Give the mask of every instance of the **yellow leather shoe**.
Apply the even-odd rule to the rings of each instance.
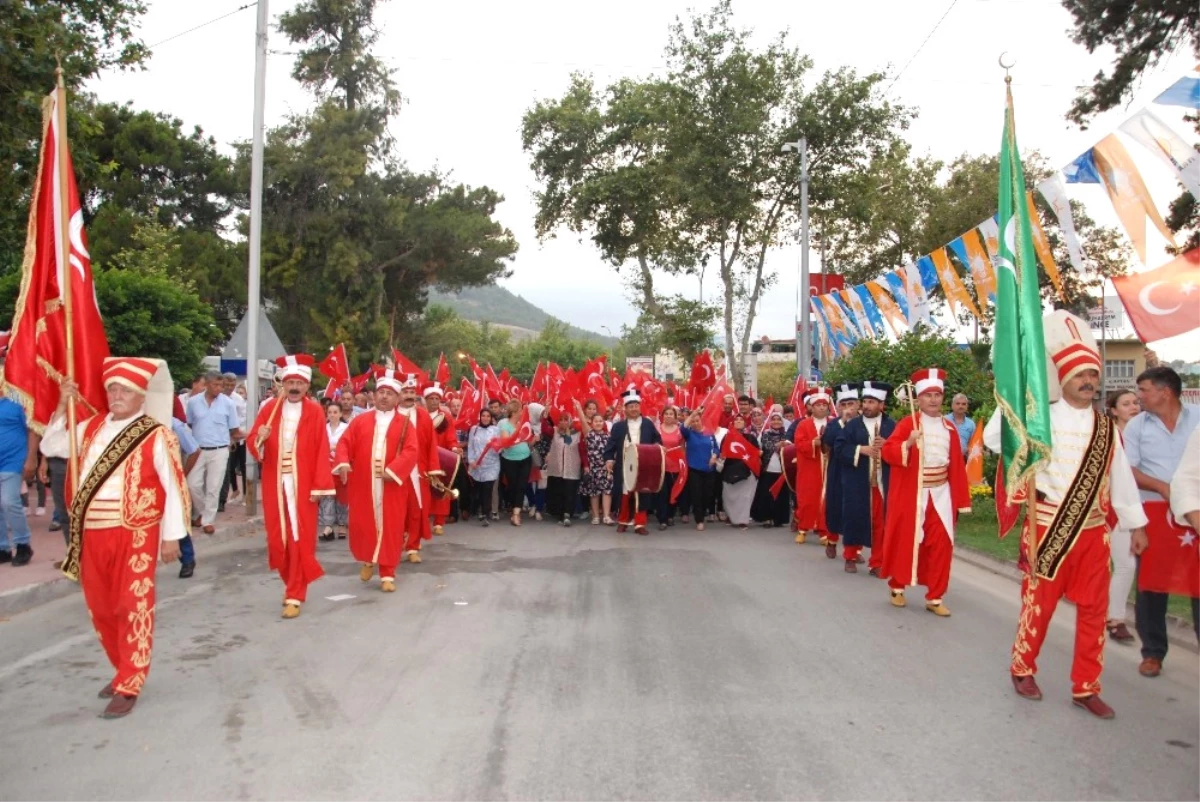
[[[374,572],[374,568],[373,564],[367,563],[361,567],[359,576],[362,582],[368,582],[372,577]]]
[[[891,595],[891,605],[900,608],[906,607],[906,600],[903,593],[895,593],[894,591]]]
[[[408,557],[408,561],[411,563],[418,564],[422,562],[422,560],[419,552],[415,550],[409,552]]]
[[[393,593],[396,589],[395,580],[392,578],[382,578],[381,583],[381,591],[387,593]]]
[[[433,535],[438,536],[444,535],[444,527],[440,525],[434,525],[432,532]]]
[[[289,602],[284,604],[282,612],[282,618],[287,619],[292,619],[296,618],[300,615],[301,605],[296,602]]]
[[[927,602],[925,606],[926,610],[940,617],[951,617],[951,613],[940,601],[935,603],[931,602]]]
[[[829,541],[828,537],[824,536],[820,536],[819,541],[821,545],[828,545],[830,541]]]
[[[795,542],[798,544],[804,544],[806,541],[806,532],[798,532],[795,537]]]

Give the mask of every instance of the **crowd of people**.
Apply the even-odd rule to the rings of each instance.
[[[62,572],[81,580],[92,620],[116,673],[100,694],[109,700],[104,716],[119,717],[131,711],[148,671],[153,628],[155,559],[182,561],[180,577],[192,576],[196,563],[189,527],[210,533],[226,499],[237,499],[237,451],[244,447],[261,467],[261,492],[269,565],[282,578],[282,618],[299,617],[310,584],[323,575],[318,544],[346,540],[365,584],[378,575],[381,592],[396,592],[399,565],[421,562],[422,545],[454,524],[487,527],[502,520],[521,528],[531,517],[567,527],[585,522],[643,536],[682,527],[780,528],[802,545],[813,537],[848,574],[867,573],[886,581],[891,606],[907,607],[906,588],[921,585],[927,612],[946,619],[956,524],[972,507],[965,464],[975,426],[961,393],[944,412],[947,374],[936,366],[918,371],[900,388],[873,379],[805,391],[800,410],[726,393],[716,408],[681,409],[670,400],[646,417],[639,387],[631,384],[606,416],[594,399],[561,404],[490,400],[464,421],[463,398],[414,374],[378,368],[372,389],[317,399],[312,390],[313,360],[304,355],[280,358],[275,386],[251,417],[233,376],[198,376],[190,391],[165,402],[175,413],[156,421],[150,381],[160,365],[153,360],[111,358],[104,369],[110,412],[79,422],[80,483],[66,479],[63,527],[69,545]],[[1069,597],[1079,610],[1072,677],[1074,704],[1103,719],[1115,714],[1100,697],[1104,639],[1133,640],[1125,624],[1125,605],[1152,521],[1173,515],[1181,527],[1200,524],[1200,409],[1182,403],[1180,377],[1169,368],[1153,367],[1138,377],[1137,391],[1120,391],[1097,407],[1101,359],[1084,323],[1057,311],[1044,321],[1055,399],[1050,408],[1054,447],[1030,497],[1021,550],[1021,611],[1009,669],[1017,695],[1038,700],[1037,658],[1059,599]],[[1142,588],[1136,608],[1144,677],[1158,676],[1167,652],[1166,594]],[[78,392],[65,381],[59,410],[32,452],[54,460],[66,449],[65,409]],[[988,448],[999,452],[1005,431],[999,410],[981,433]],[[0,439],[17,444],[7,407],[0,407]],[[7,514],[15,474],[0,471]]]

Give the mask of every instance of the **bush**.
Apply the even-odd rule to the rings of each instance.
[[[849,353],[830,364],[824,379],[831,385],[868,380],[887,382],[897,387],[907,381],[916,370],[933,367],[941,368],[947,371],[946,406],[948,411],[950,398],[961,391],[970,399],[970,414],[978,420],[986,421],[994,407],[994,383],[991,376],[982,370],[970,350],[960,348],[951,340],[935,332],[920,329],[908,333],[896,342],[884,340],[860,340]],[[908,411],[908,403],[899,403],[893,398],[888,402],[893,414],[901,416]]]

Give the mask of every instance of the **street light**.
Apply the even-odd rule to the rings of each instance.
[[[811,351],[809,320],[810,293],[809,284],[809,226],[808,187],[809,181],[807,143],[805,137],[801,137],[798,141],[783,143],[782,153],[799,152],[800,159],[801,209],[801,258],[799,296],[797,306],[797,361],[798,373],[807,380],[810,371]]]

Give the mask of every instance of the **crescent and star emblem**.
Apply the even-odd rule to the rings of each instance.
[[[1151,293],[1154,288],[1165,283],[1164,281],[1156,281],[1148,284],[1139,291],[1138,296],[1139,304],[1149,312],[1155,315],[1163,316],[1168,315],[1173,313],[1182,307],[1182,301],[1169,309],[1160,307],[1154,304],[1151,300]]]

